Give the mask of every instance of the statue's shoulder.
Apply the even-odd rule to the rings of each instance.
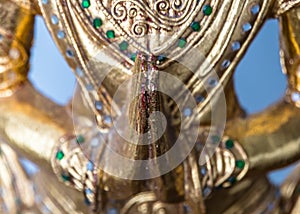
[[[276,15],[274,16],[278,16],[285,13],[286,12],[296,7],[300,7],[300,0],[275,0],[275,2],[273,12]]]

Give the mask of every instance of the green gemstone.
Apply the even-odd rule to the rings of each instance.
[[[56,159],[58,160],[62,160],[64,157],[64,153],[62,151],[58,151],[56,154]]]
[[[120,50],[123,51],[127,50],[129,45],[126,41],[124,41],[120,43],[119,46]]]
[[[200,31],[200,23],[198,22],[192,22],[191,25],[190,25],[193,31]]]
[[[77,143],[81,144],[84,143],[85,140],[83,136],[81,135],[77,136],[76,139]]]
[[[65,181],[70,181],[70,176],[66,175],[67,174],[62,174],[61,176],[63,180],[63,181],[67,182]]]
[[[230,139],[228,139],[225,143],[227,149],[232,149],[234,146],[234,141]]]
[[[102,20],[99,18],[95,18],[93,22],[93,26],[98,29],[99,28],[102,26]]]
[[[243,169],[245,165],[245,161],[241,160],[237,160],[236,163],[236,167],[240,169]]]
[[[90,0],[83,0],[82,3],[82,7],[85,8],[89,8],[91,4],[90,5]]]
[[[130,59],[131,57],[131,60],[135,62],[137,55],[137,53],[132,53]]]
[[[203,7],[203,11],[204,15],[208,16],[211,15],[213,10],[211,6],[210,5],[206,5]]]
[[[186,39],[182,38],[180,39],[179,39],[178,43],[178,47],[183,48],[184,48],[187,43]]]
[[[107,38],[111,39],[115,38],[115,32],[113,30],[109,30],[106,32]]]

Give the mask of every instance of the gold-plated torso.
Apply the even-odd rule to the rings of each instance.
[[[52,213],[164,213],[299,213],[299,166],[281,188],[282,198],[278,197],[276,189],[266,177],[266,173],[297,161],[300,157],[300,90],[299,55],[300,49],[299,0],[225,0],[189,1],[151,0],[147,1],[131,0],[80,1],[74,0],[38,0],[34,1],[0,0],[0,140],[0,187],[9,197],[5,198],[0,193],[0,213],[17,213],[21,212]],[[283,100],[258,114],[247,116],[239,105],[234,91],[232,77],[235,68],[265,21],[276,16],[280,22],[282,67],[288,78],[289,87]],[[74,96],[73,108],[59,106],[38,93],[26,78],[29,68],[29,60],[35,14],[42,16],[55,42],[76,76],[81,88]],[[186,121],[197,121],[186,127],[192,130],[199,129],[196,143],[184,160],[165,173],[146,179],[135,179],[139,172],[148,170],[141,162],[140,168],[121,162],[115,162],[106,146],[110,146],[128,159],[145,160],[162,156],[172,148],[181,131],[181,125]],[[174,76],[183,83],[197,101],[194,109],[185,108],[183,112],[188,120],[180,116],[180,105],[170,96],[159,92],[159,81],[164,78],[165,73]],[[203,143],[208,136],[209,124],[214,131],[212,116],[214,112],[210,102],[216,100],[217,105],[222,106],[221,86],[223,86],[227,104],[222,113],[227,112],[224,136],[213,136],[212,141],[218,142],[213,155],[205,154],[206,164],[201,165],[201,152],[206,152]],[[129,144],[121,134],[111,131],[114,121],[123,114],[128,115],[131,130],[129,137],[144,133],[143,138],[135,138],[135,144]],[[34,176],[24,173],[19,157],[25,157],[39,166],[41,170]],[[160,138],[160,130],[164,125],[163,120],[154,119],[149,116],[157,110],[167,115],[166,131]],[[166,81],[162,86],[171,88],[179,98],[182,90],[173,81]],[[118,92],[118,88],[136,75],[137,81],[125,90]],[[118,169],[121,176],[106,171],[103,165]],[[152,173],[165,170],[158,163]],[[155,138],[153,145],[142,144]],[[130,101],[130,93],[139,95]],[[26,186],[26,195],[22,194],[22,185]],[[116,93],[121,93],[116,103],[114,97]],[[89,208],[83,204],[82,193]],[[188,143],[192,134],[184,138]],[[122,110],[128,105],[129,112]],[[208,82],[209,91],[203,82]],[[96,144],[95,139],[103,143]],[[196,120],[201,116],[201,123]]]

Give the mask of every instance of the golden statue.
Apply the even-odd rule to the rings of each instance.
[[[300,157],[300,24],[300,0],[74,0],[0,0],[0,131],[0,213],[110,213],[168,214],[173,213],[300,213],[300,166],[293,172],[279,188],[272,185],[265,175],[271,170],[280,168],[296,162]],[[264,22],[270,18],[278,18],[280,26],[281,62],[283,70],[288,78],[288,86],[285,97],[275,105],[255,115],[246,115],[237,101],[231,75]],[[56,44],[76,76],[80,86],[69,105],[59,106],[39,93],[27,79],[35,16],[42,16]],[[34,173],[24,169],[23,162],[27,159],[38,165],[39,171]]]

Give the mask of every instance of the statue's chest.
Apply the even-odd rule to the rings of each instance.
[[[43,14],[54,37],[60,47],[73,47],[75,42],[80,47],[82,52],[86,52],[87,58],[91,58],[100,48],[107,47],[111,50],[115,59],[130,68],[133,64],[134,59],[138,51],[159,56],[163,58],[177,59],[193,48],[198,51],[209,60],[212,65],[227,68],[236,57],[240,50],[246,46],[262,24],[268,7],[272,4],[272,0],[175,0],[91,0],[81,0],[59,1],[41,0]]]

